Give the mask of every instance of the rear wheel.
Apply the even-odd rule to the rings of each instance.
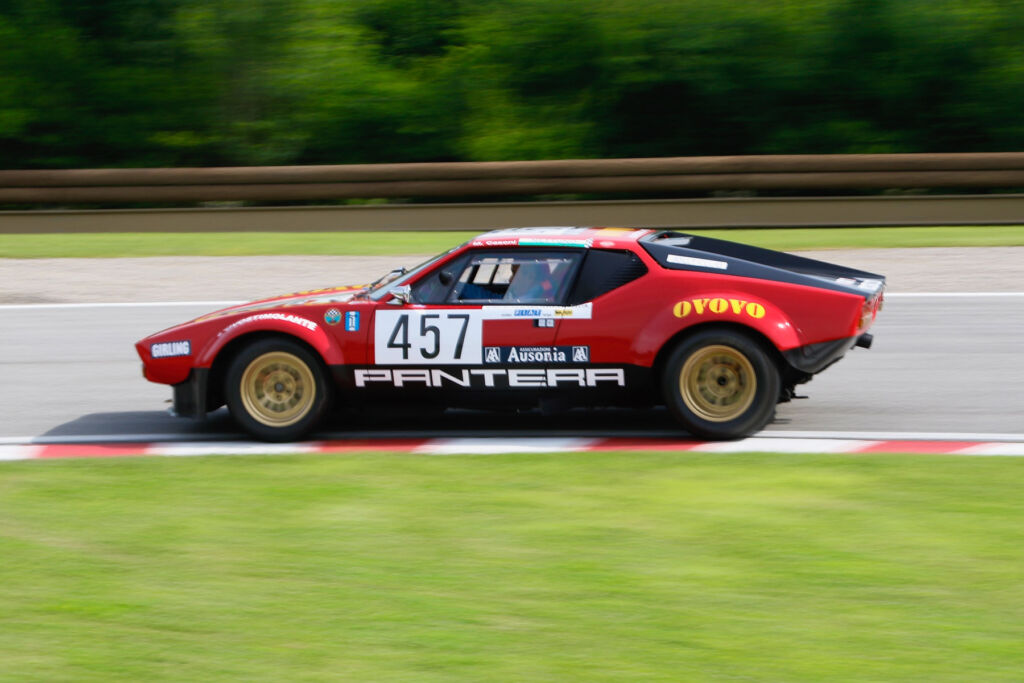
[[[666,364],[663,379],[663,389],[667,406],[681,424],[695,436],[714,440],[741,438],[759,430],[772,418],[779,395],[780,385],[779,372],[775,364],[759,343],[741,334],[725,330],[711,330],[698,333],[681,343],[671,354]]]
[[[324,369],[318,358],[301,344],[285,339],[264,339],[245,347],[231,363],[226,379],[225,396],[231,414],[244,429],[258,438],[270,441],[290,441],[299,439],[313,428],[327,409],[329,392]]]

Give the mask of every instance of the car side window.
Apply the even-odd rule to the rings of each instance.
[[[473,256],[466,262],[448,296],[447,303],[493,303],[553,305],[561,303],[566,289],[581,258],[579,253],[542,252],[510,253],[484,252]]]
[[[648,272],[647,268],[635,254],[627,251],[591,249],[587,254],[579,276],[566,304],[577,305],[592,300],[639,278]]]
[[[411,302],[419,304],[440,304],[444,303],[454,281],[455,275],[461,272],[466,259],[461,257],[453,261],[421,278],[412,285]]]

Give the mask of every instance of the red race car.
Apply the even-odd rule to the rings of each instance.
[[[147,337],[136,344],[147,380],[173,385],[175,413],[197,418],[225,404],[240,425],[257,438],[285,442],[303,437],[335,406],[366,405],[374,401],[416,403],[434,410],[444,406],[561,408],[566,406],[665,405],[688,433],[706,439],[736,439],[760,430],[773,416],[776,404],[791,399],[795,388],[857,346],[870,347],[869,329],[882,305],[885,277],[788,254],[669,230],[602,228],[526,228],[489,232],[409,270],[397,269],[371,285],[307,291],[224,309]]]

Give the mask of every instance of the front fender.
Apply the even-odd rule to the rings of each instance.
[[[723,322],[734,323],[754,329],[770,340],[775,347],[781,351],[797,347],[802,345],[797,331],[789,317],[782,309],[762,298],[734,293],[703,294],[678,300],[672,305],[671,313],[677,324],[677,330],[683,330],[695,325],[713,322]]]
[[[209,368],[221,350],[232,341],[242,336],[256,332],[269,332],[283,334],[300,339],[313,348],[328,365],[343,364],[343,354],[335,338],[317,322],[293,313],[270,312],[253,314],[240,318],[226,327],[208,342],[197,357],[196,366]]]

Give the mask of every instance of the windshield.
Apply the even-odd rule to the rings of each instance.
[[[372,284],[366,296],[373,300],[380,300],[393,288],[409,282],[439,261],[461,247],[460,245],[435,256],[409,270],[403,268],[394,270],[383,276]]]

